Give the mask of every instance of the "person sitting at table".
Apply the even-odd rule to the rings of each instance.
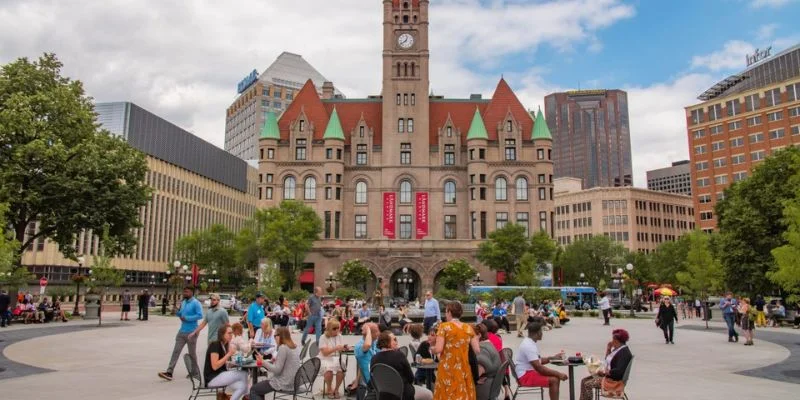
[[[398,347],[397,338],[389,329],[379,334],[377,345],[379,352],[371,359],[371,368],[378,364],[385,364],[395,369],[399,374],[403,382],[403,396],[401,400],[432,400],[433,396],[432,392],[426,388],[414,385],[414,375],[407,358],[402,352],[397,351]]]
[[[481,323],[487,327],[487,339],[493,346],[500,355],[500,359],[501,363],[505,361],[505,357],[502,351],[503,345],[502,339],[498,334],[497,336],[498,327],[497,323],[492,319],[486,319]],[[504,400],[510,400],[512,392],[510,386],[510,380],[509,369],[500,372],[503,374],[503,382]],[[508,360],[512,363],[514,361]]]
[[[420,347],[423,330],[423,324],[412,324],[414,323],[406,325],[407,332],[411,337],[410,345],[414,347],[414,349],[418,349]],[[412,358],[416,355],[412,354]]]
[[[297,346],[291,338],[291,332],[288,327],[279,327],[275,330],[274,337],[277,343],[277,350],[274,355],[271,362],[264,362],[261,354],[256,354],[256,360],[262,362],[263,366],[270,374],[267,379],[252,386],[250,393],[250,400],[264,400],[264,396],[269,393],[275,391],[293,391],[295,375],[302,365],[296,350]]]
[[[384,305],[379,305],[379,330],[382,332],[391,328],[391,320],[392,318],[389,312],[386,310]]]
[[[595,376],[588,376],[581,381],[581,389],[580,400],[592,400],[594,397],[594,389],[600,388],[604,392],[606,392],[614,396],[622,396],[624,392],[624,384],[622,380],[626,370],[633,357],[627,345],[629,339],[629,335],[627,331],[623,329],[616,329],[612,331],[612,339],[607,345],[605,356],[606,366],[605,370],[598,370]]]
[[[403,333],[403,334],[407,334],[412,321],[408,316],[407,311],[407,306],[400,306],[399,311],[398,322]]]
[[[495,379],[503,379],[503,374],[498,374],[501,362],[499,354],[492,343],[488,339],[488,330],[485,324],[476,324],[474,328],[480,342],[480,351],[477,355],[478,368],[479,374],[478,381],[476,385],[476,393],[477,399],[496,399],[499,394],[499,386],[496,393],[490,393],[491,387]]]
[[[563,353],[548,357],[541,357],[537,342],[541,340],[543,336],[542,333],[543,321],[537,320],[527,324],[527,336],[522,342],[517,352],[514,357],[514,365],[520,386],[548,388],[550,400],[558,400],[559,396],[560,382],[569,379],[566,374],[544,367],[554,359],[563,359]]]
[[[231,346],[237,351],[244,355],[250,352],[251,348],[249,340],[243,333],[243,325],[238,322],[232,325],[231,328],[233,332],[233,337],[230,342]]]
[[[506,333],[510,332],[510,326],[509,322],[507,318],[507,311],[501,302],[497,301],[492,312],[492,316],[496,323],[498,324],[499,328],[504,329]]]
[[[362,307],[358,313],[358,318],[356,326],[357,330],[361,332],[363,325],[369,321],[371,317],[371,313],[366,302],[361,305]]]
[[[423,359],[432,359],[436,362],[436,359],[431,351],[432,346],[435,346],[436,342],[436,331],[438,328],[438,324],[434,324],[430,328],[428,333],[427,340],[420,343],[415,354],[413,356],[416,361],[417,354]],[[418,369],[415,373],[415,381],[418,385],[424,383],[428,374],[430,375],[431,383],[435,383],[435,375],[433,370],[428,370]],[[420,324],[414,324],[417,325],[423,326]]]
[[[343,343],[343,339],[340,333],[340,323],[331,317],[326,325],[324,335],[320,338],[319,345],[319,356],[321,363],[321,369],[324,378],[323,395],[329,398],[340,398],[339,389],[344,378],[344,374],[339,357],[341,351],[347,351],[347,346]],[[336,376],[336,386],[332,389],[332,384],[334,373]]]
[[[272,324],[272,320],[266,317],[261,320],[260,328],[252,341],[254,345],[253,347],[257,348],[259,353],[267,359],[271,359],[277,350],[275,335]]]
[[[348,387],[349,391],[353,391],[357,390],[359,399],[363,398],[362,394],[365,395],[371,378],[370,371],[370,365],[372,358],[377,352],[377,339],[380,333],[377,324],[368,322],[363,325],[362,330],[362,338],[356,344],[354,348],[354,354],[357,365],[357,372],[355,380]]]
[[[223,388],[227,387],[233,390],[230,400],[239,400],[245,395],[248,385],[248,372],[239,370],[227,370],[227,363],[236,353],[236,348],[230,344],[233,337],[233,328],[226,324],[221,326],[218,332],[218,340],[209,344],[205,359],[204,370],[204,380],[208,388]]]
[[[61,297],[57,297],[53,304],[53,308],[54,318],[58,318],[62,320],[62,322],[68,322],[68,320],[65,315],[65,313],[61,308]]]

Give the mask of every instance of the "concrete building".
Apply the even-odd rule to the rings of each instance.
[[[550,94],[545,97],[545,113],[548,126],[553,136],[553,156],[555,177],[580,177],[585,188],[597,187],[628,186],[632,185],[632,165],[627,93],[621,90],[602,90],[581,90]]]
[[[305,261],[308,269],[300,276],[300,284],[327,286],[324,279],[349,259],[360,259],[379,278],[390,283],[384,287],[384,296],[416,299],[435,286],[435,279],[450,259],[464,258],[478,267],[487,285],[499,280],[475,260],[475,250],[488,233],[511,222],[525,225],[529,232],[541,229],[552,232],[552,179],[551,138],[541,111],[534,120],[506,82],[501,78],[491,99],[475,95],[467,99],[452,99],[429,95],[429,0],[387,0],[383,2],[382,95],[359,99],[321,99],[312,82],[308,81],[279,119],[271,113],[264,126],[259,144],[261,207],[275,206],[284,199],[296,199],[315,209],[325,225],[323,235]],[[372,294],[375,282],[369,282],[368,293]],[[397,282],[411,277],[411,284]]]
[[[713,231],[716,227],[715,205],[724,195],[724,189],[733,183],[746,178],[754,166],[777,150],[800,142],[800,45],[796,45],[770,57],[770,49],[748,57],[748,62],[757,61],[740,73],[731,76],[719,82],[698,97],[701,103],[686,107],[686,121],[691,164],[692,189],[698,226],[705,231]]]
[[[113,266],[126,271],[126,286],[163,287],[164,273],[173,261],[173,245],[177,239],[198,229],[206,228],[215,223],[220,223],[232,229],[239,229],[255,210],[258,172],[244,161],[205,141],[132,103],[118,102],[97,104],[98,122],[112,133],[123,137],[134,147],[146,154],[148,166],[147,182],[154,190],[151,201],[140,210],[140,221],[143,226],[136,230],[138,245],[133,255],[113,259]],[[37,242],[24,253],[22,263],[38,276],[48,276],[50,285],[71,284],[70,278],[78,266],[75,262],[64,258],[54,243],[43,240]],[[100,239],[94,231],[80,233],[76,239],[78,254],[84,256],[87,268],[91,267],[94,256],[98,255]],[[36,227],[34,223],[28,230],[35,233]]]
[[[567,245],[577,240],[588,238],[594,235],[605,235],[620,243],[630,250],[648,253],[655,250],[662,242],[675,240],[683,234],[695,229],[694,210],[691,197],[683,195],[667,193],[632,187],[598,187],[582,190],[580,178],[560,178],[555,180],[555,238],[560,245]]]
[[[314,84],[318,94],[324,97],[345,97],[331,83],[326,88],[327,79],[299,55],[283,51],[277,58],[260,76],[255,69],[238,84],[236,98],[226,111],[225,141],[224,146],[225,150],[244,160],[256,160],[258,149],[258,135],[268,112],[272,112],[279,116],[293,102],[296,95],[307,80],[311,80]]]
[[[691,196],[691,165],[688,159],[676,162],[673,162],[671,167],[667,167],[648,171],[646,172],[648,189],[651,190],[680,194]]]

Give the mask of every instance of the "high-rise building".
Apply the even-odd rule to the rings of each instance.
[[[312,81],[319,95],[324,98],[345,97],[331,84],[326,85],[327,79],[299,55],[283,51],[277,58],[261,75],[255,69],[237,84],[237,97],[226,111],[225,141],[224,146],[225,150],[244,160],[257,160],[258,142],[258,135],[268,112],[273,112],[279,116],[291,104],[297,93],[308,80]]]
[[[582,190],[579,178],[560,178],[555,180],[555,240],[562,245],[567,245],[579,239],[585,239],[595,235],[604,235],[621,244],[630,250],[648,253],[654,251],[662,242],[675,240],[695,227],[694,212],[691,196],[661,192],[631,187],[598,187]]]
[[[698,226],[705,231],[715,230],[717,221],[714,211],[715,204],[724,196],[724,189],[733,183],[744,179],[749,175],[752,168],[776,150],[800,143],[800,44],[769,57],[769,49],[747,57],[748,62],[758,60],[743,71],[719,82],[698,97],[701,103],[686,107],[686,120],[691,163],[692,187]]]
[[[307,83],[279,119],[271,113],[262,129],[259,152],[261,181],[259,206],[277,206],[283,199],[296,199],[313,208],[323,222],[323,235],[305,259],[306,270],[298,277],[302,287],[327,286],[326,278],[348,260],[359,259],[377,278],[367,285],[367,293],[372,294],[378,277],[387,282],[385,296],[418,299],[424,291],[434,289],[436,279],[449,260],[463,258],[478,268],[487,284],[502,283],[505,278],[482,267],[475,257],[476,249],[489,233],[510,223],[520,224],[530,232],[542,230],[552,233],[552,184],[551,137],[541,111],[534,120],[504,79],[500,79],[491,100],[477,95],[462,100],[429,95],[429,0],[388,0],[383,2],[382,95],[358,99],[321,99],[312,82]]]
[[[252,215],[256,208],[257,170],[245,162],[131,102],[97,103],[98,123],[113,134],[121,136],[131,145],[146,154],[148,169],[145,182],[154,189],[151,201],[140,209],[139,216],[142,227],[136,229],[137,247],[132,255],[113,259],[112,265],[125,271],[125,286],[164,287],[165,269],[174,262],[173,247],[177,239],[195,230],[207,228],[212,224],[222,224],[233,230],[238,230]],[[23,254],[22,263],[39,277],[46,276],[52,285],[72,285],[70,279],[78,265],[62,256],[56,244],[46,240],[38,240]],[[83,267],[90,268],[100,249],[100,239],[97,232],[85,231],[76,236],[77,253],[87,259]],[[27,231],[34,235],[39,226],[33,222]]]
[[[691,170],[689,160],[681,160],[683,161],[673,162],[671,167],[667,167],[648,171],[646,172],[648,189],[651,190],[680,194],[691,196]]]
[[[551,94],[545,97],[545,113],[548,126],[553,136],[553,156],[555,177],[579,177],[586,189],[599,186],[632,186],[632,165],[627,93],[621,90],[578,90]]]

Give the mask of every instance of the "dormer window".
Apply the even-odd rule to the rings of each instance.
[[[304,131],[305,123],[305,121],[301,119],[299,122],[299,131],[302,132]]]
[[[360,126],[359,129],[359,137],[364,137],[364,126]]]
[[[446,133],[447,137],[452,137],[452,127],[448,126],[446,129]]]
[[[512,132],[512,122],[513,121],[509,120],[507,121],[506,122],[506,131],[508,132]]]

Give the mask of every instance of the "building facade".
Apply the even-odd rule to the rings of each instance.
[[[676,162],[672,162],[672,166],[648,171],[646,172],[647,180],[647,186],[649,190],[660,191],[691,196],[691,165],[689,159]]]
[[[715,204],[724,197],[724,189],[733,183],[746,178],[757,164],[777,150],[800,142],[800,44],[752,65],[741,73],[733,75],[718,83],[698,97],[702,102],[685,108],[691,165],[692,191],[697,213],[696,217],[699,228],[709,232],[715,229],[717,220],[714,211]]]
[[[125,286],[156,287],[160,295],[164,287],[165,270],[173,263],[173,246],[177,239],[194,231],[218,223],[234,230],[239,229],[255,210],[258,172],[245,162],[157,116],[129,102],[97,103],[98,122],[107,130],[126,139],[131,145],[146,154],[149,170],[146,176],[147,183],[154,191],[151,201],[139,211],[141,227],[136,230],[138,244],[133,255],[113,259],[113,266],[125,270]],[[54,243],[39,239],[24,254],[21,262],[39,277],[47,276],[51,285],[72,284],[70,278],[78,266],[75,262],[64,258]],[[76,236],[77,252],[85,258],[84,270],[90,268],[100,249],[100,239],[96,232],[86,231]],[[37,226],[33,223],[29,228],[30,234],[35,234]]]
[[[382,95],[359,99],[321,99],[309,80],[279,119],[271,113],[263,128],[260,141],[260,207],[276,206],[284,199],[296,199],[315,209],[325,225],[323,235],[305,261],[309,268],[299,277],[302,284],[324,285],[325,278],[349,259],[360,259],[385,285],[385,296],[417,299],[425,290],[434,289],[436,277],[450,259],[463,258],[479,268],[487,284],[494,284],[497,278],[474,259],[478,245],[490,232],[511,222],[525,225],[529,232],[542,229],[552,233],[552,179],[551,138],[541,111],[535,121],[504,80],[500,80],[492,98],[449,99],[430,95],[428,0],[384,0]],[[413,284],[396,283],[410,276]],[[375,282],[368,284],[370,295]]]
[[[627,93],[620,90],[579,90],[551,94],[545,97],[545,113],[548,126],[553,136],[553,153],[554,169],[556,178],[567,177],[581,178],[585,188],[623,186],[632,186],[632,165]]]
[[[598,187],[582,190],[579,178],[558,178],[555,184],[555,238],[560,245],[567,245],[577,240],[588,238],[594,235],[605,235],[625,246],[628,250],[648,253],[654,251],[662,242],[675,240],[685,233],[695,229],[694,210],[691,197],[684,195],[661,192],[631,187]]]
[[[269,111],[279,115],[294,101],[295,96],[307,80],[311,79],[321,97],[343,97],[343,95],[330,84],[326,85],[327,79],[298,54],[283,52],[277,58],[263,73],[259,74],[254,70],[240,82],[237,89],[238,95],[226,112],[225,140],[224,145],[225,150],[244,160],[257,160],[259,132]]]

